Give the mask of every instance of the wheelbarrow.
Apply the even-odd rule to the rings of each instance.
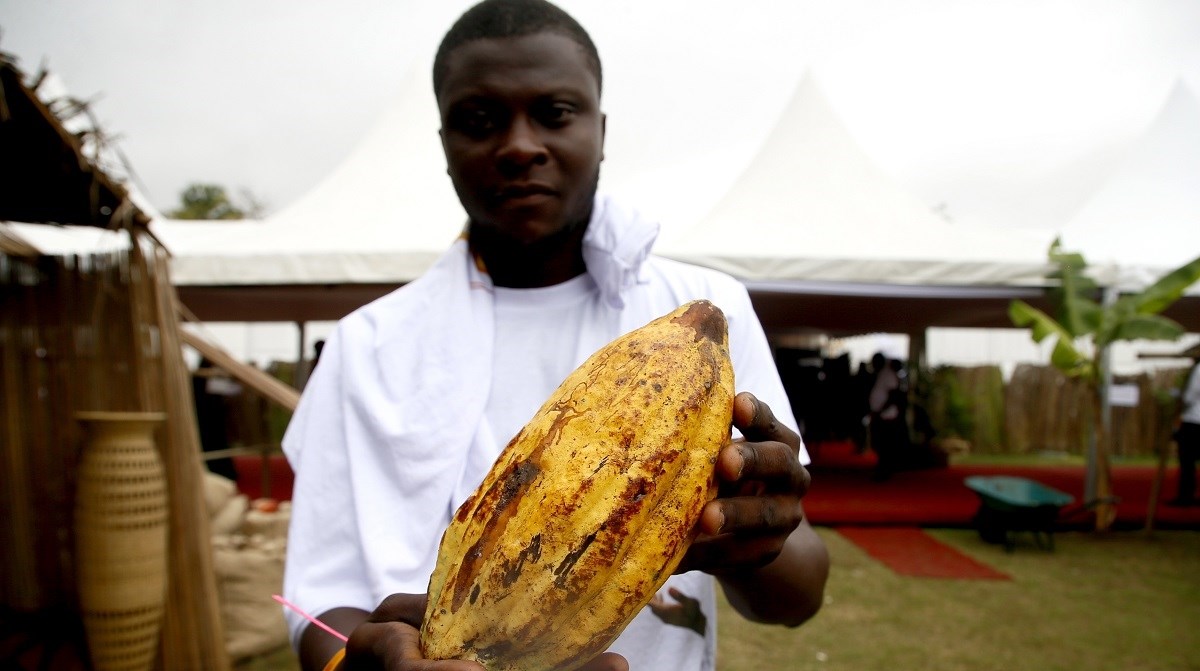
[[[1071,495],[1027,478],[1008,476],[971,476],[964,479],[965,485],[979,496],[980,505],[973,522],[984,542],[1004,545],[1007,552],[1012,552],[1015,548],[1017,534],[1021,532],[1032,533],[1036,546],[1047,551],[1054,551],[1053,530],[1063,508],[1072,504],[1076,499]]]

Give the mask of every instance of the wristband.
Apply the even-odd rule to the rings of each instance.
[[[345,657],[346,649],[343,647],[336,652],[330,659],[324,667],[323,671],[335,671]]]

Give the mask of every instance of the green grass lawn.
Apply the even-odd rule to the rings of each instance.
[[[931,534],[1014,578],[1010,581],[951,580],[899,577],[830,529],[818,529],[830,549],[833,563],[824,609],[806,626],[792,630],[750,624],[724,609],[719,632],[719,670],[742,671],[769,669],[840,671],[877,671],[906,669],[992,671],[1023,669],[1042,671],[1176,671],[1200,669],[1200,532],[1160,532],[1148,539],[1138,532],[1057,534],[1055,553],[1040,552],[1029,542],[1008,555],[1001,547],[984,544],[971,530],[932,530]]]
[[[899,577],[829,528],[820,528],[833,560],[825,607],[810,623],[796,629],[756,625],[742,620],[723,603],[720,612],[718,667],[721,671],[1015,671],[1200,671],[1200,532],[1158,532],[1150,539],[1139,532],[1057,533],[1054,553],[1040,551],[1027,541],[1010,554],[998,546],[984,544],[971,530],[933,530],[929,533],[1012,577],[1011,581],[951,580]],[[282,650],[273,655],[243,662],[236,671],[293,671],[298,667],[290,651]]]

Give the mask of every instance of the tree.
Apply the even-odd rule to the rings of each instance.
[[[192,183],[180,195],[181,206],[170,213],[171,217],[178,219],[199,220],[227,220],[242,219],[247,216],[247,208],[236,206],[223,187],[215,184]],[[250,205],[250,215],[254,216],[260,212],[263,207],[247,192],[243,192]]]
[[[1116,511],[1111,501],[1111,481],[1108,461],[1110,437],[1102,420],[1108,348],[1115,342],[1140,339],[1176,340],[1184,333],[1184,327],[1160,314],[1183,295],[1185,290],[1200,279],[1200,257],[1168,273],[1140,292],[1123,295],[1102,303],[1095,300],[1100,291],[1096,282],[1084,272],[1087,266],[1082,254],[1064,251],[1056,238],[1049,251],[1049,260],[1057,267],[1048,277],[1057,284],[1048,294],[1055,313],[1052,317],[1020,300],[1013,300],[1008,311],[1015,326],[1029,328],[1034,341],[1039,343],[1050,337],[1056,338],[1050,362],[1065,374],[1083,379],[1088,386],[1092,400],[1091,443],[1094,447],[1094,461],[1089,459],[1090,488],[1094,491],[1096,507],[1096,529],[1103,530],[1110,526]],[[1090,355],[1084,345],[1091,339]]]

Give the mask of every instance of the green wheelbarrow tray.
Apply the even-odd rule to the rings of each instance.
[[[1038,547],[1049,551],[1053,551],[1053,532],[1063,509],[1076,501],[1072,495],[1027,478],[1011,476],[969,476],[963,482],[980,498],[980,507],[973,521],[982,539],[990,543],[1003,543],[1007,551],[1012,552],[1015,547],[1016,533],[1021,532],[1031,532]],[[1080,509],[1091,508],[1090,504]]]
[[[1010,476],[970,476],[965,479],[965,485],[980,496],[981,500],[998,509],[1009,510],[1034,508],[1044,506],[1051,506],[1057,510],[1073,503],[1075,498],[1069,494],[1026,478]]]

